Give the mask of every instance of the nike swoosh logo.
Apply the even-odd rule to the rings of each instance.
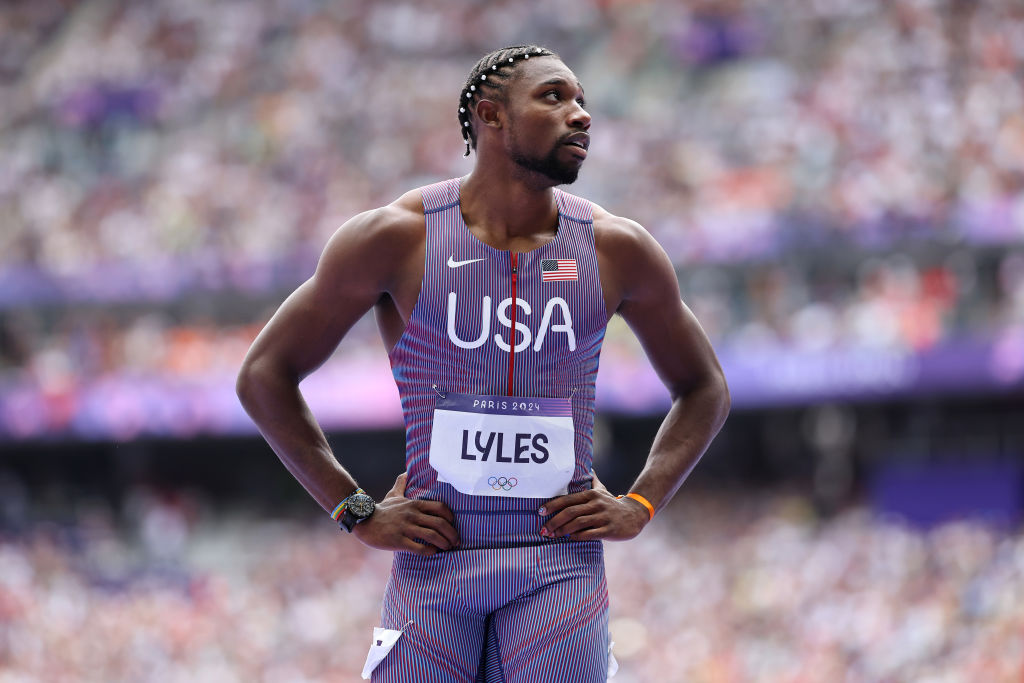
[[[486,260],[485,258],[480,258],[472,259],[461,261],[454,261],[452,256],[449,256],[447,263],[447,266],[454,269],[470,263]]]

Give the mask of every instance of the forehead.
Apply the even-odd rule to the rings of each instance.
[[[525,88],[531,88],[555,80],[562,80],[572,85],[576,85],[582,88],[577,77],[560,59],[550,56],[545,56],[521,61],[517,66],[514,81],[517,86]]]

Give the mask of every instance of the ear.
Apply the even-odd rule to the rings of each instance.
[[[481,123],[486,126],[499,129],[503,126],[504,113],[501,104],[493,100],[485,99],[481,99],[477,101],[475,108],[476,114]]]

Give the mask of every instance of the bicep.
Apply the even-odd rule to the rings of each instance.
[[[380,260],[372,257],[372,238],[359,232],[359,220],[353,219],[357,225],[346,224],[329,241],[313,276],[297,288],[282,304],[257,337],[247,357],[247,362],[271,364],[275,369],[299,381],[326,361],[348,331],[376,302],[383,292],[380,276]]]
[[[639,239],[631,259],[632,263],[627,272],[632,274],[618,311],[637,337],[655,371],[674,395],[721,374],[721,369],[709,339],[695,316],[682,300],[675,271],[667,255],[651,236],[645,234]]]

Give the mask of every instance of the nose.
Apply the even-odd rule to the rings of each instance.
[[[573,128],[586,131],[591,127],[591,116],[577,101],[569,119],[569,125]]]

